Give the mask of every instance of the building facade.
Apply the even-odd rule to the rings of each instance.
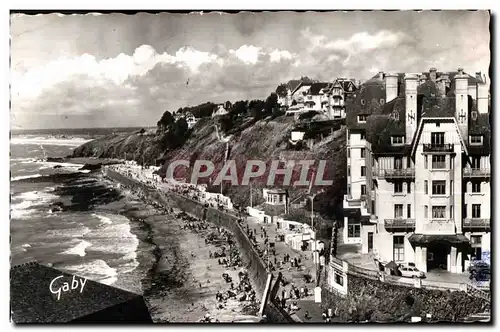
[[[347,194],[344,198],[344,219],[343,238],[345,243],[360,243],[362,253],[372,252],[380,261],[402,263],[413,263],[422,271],[441,269],[456,273],[462,273],[474,259],[489,260],[490,244],[490,141],[491,135],[488,87],[481,73],[471,76],[460,68],[454,72],[439,72],[432,67],[427,73],[379,73],[363,84],[347,104]]]

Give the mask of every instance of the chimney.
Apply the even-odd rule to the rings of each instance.
[[[404,80],[405,78],[405,88],[406,108],[405,131],[405,138],[406,144],[411,144],[414,135],[416,131],[417,125],[417,98],[418,76],[409,74],[406,74]]]
[[[455,110],[455,114],[462,137],[465,141],[468,136],[468,119],[469,113],[468,106],[468,76],[464,74],[462,67],[457,69],[458,74],[455,77],[455,99],[456,103]]]
[[[431,67],[429,71],[430,75],[430,80],[434,82],[435,82],[437,77],[436,75],[437,73],[437,69],[433,67],[432,69]]]
[[[385,72],[381,71],[377,74],[379,75],[379,79],[382,80],[384,79],[384,73]]]
[[[482,74],[481,72],[476,72],[475,76],[477,80],[482,81],[483,81]]]
[[[386,99],[386,103],[391,101],[395,99],[398,95],[398,76],[397,74],[387,73],[385,76]]]

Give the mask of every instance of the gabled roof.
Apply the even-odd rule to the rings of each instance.
[[[296,88],[301,82],[301,80],[291,80],[286,84],[287,87],[290,91],[294,91]]]
[[[468,155],[467,145],[464,140],[460,132],[457,121],[454,117],[423,117],[418,125],[417,130],[413,138],[411,151],[411,155],[414,156],[418,145],[423,128],[424,122],[434,122],[438,121],[449,122],[453,122],[462,146],[466,154]]]

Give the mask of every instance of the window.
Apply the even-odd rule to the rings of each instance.
[[[362,178],[364,176],[366,176],[366,166],[361,166],[361,174]]]
[[[446,163],[445,165],[446,160],[446,156],[444,155],[432,155],[432,168],[435,169],[442,169],[446,168]]]
[[[401,181],[396,181],[394,184],[394,193],[403,193],[403,182]]]
[[[391,137],[392,143],[392,145],[399,145],[404,144],[404,137],[402,136],[393,136]]]
[[[341,286],[343,286],[343,277],[340,272],[334,271],[334,279],[335,283]]]
[[[479,169],[480,167],[480,157],[472,157],[472,163],[471,167],[474,169]]]
[[[431,133],[431,145],[444,145],[445,141],[444,140],[444,133],[440,132],[441,133],[434,132],[436,133]]]
[[[428,207],[426,204],[424,207],[424,218],[428,218]]]
[[[411,204],[407,204],[407,218],[411,218]]]
[[[361,195],[366,195],[366,185],[361,185]]]
[[[481,218],[481,205],[479,204],[472,204],[472,218]]]
[[[350,149],[351,148],[347,149],[347,157],[349,160],[350,156]]]
[[[473,182],[472,183],[472,193],[480,193],[481,191],[481,182],[479,181],[475,181]]]
[[[446,182],[441,180],[437,181],[432,181],[432,195],[445,195],[446,193]]]
[[[361,105],[365,105],[365,100],[363,99],[360,100]]]
[[[366,149],[365,148],[361,148],[361,158],[366,158]]]
[[[428,192],[428,181],[426,180],[424,180],[424,194],[426,194],[427,196]]]
[[[445,218],[445,206],[432,206],[432,218],[435,219],[441,219]]]
[[[395,204],[394,207],[394,219],[403,218],[403,204]]]
[[[411,193],[411,182],[407,182],[407,193]]]
[[[428,157],[426,154],[424,157],[424,169],[427,169],[428,167]]]
[[[393,239],[394,261],[404,261],[404,236],[394,236]]]
[[[361,140],[366,140],[366,134],[363,130],[363,132],[361,132]]]
[[[453,184],[453,180],[450,180],[450,194],[452,197],[454,193]]]
[[[351,196],[351,187],[349,184],[347,187],[347,192],[348,196]]]
[[[482,235],[471,235],[470,240],[471,246],[477,246],[481,247],[482,241]]]
[[[348,167],[347,170],[347,176],[350,176],[350,167]]]
[[[450,169],[454,169],[454,164],[455,158],[454,156],[450,156]]]
[[[402,161],[403,161],[401,157],[395,157],[394,160],[394,168],[397,169],[402,169]]]
[[[463,204],[462,213],[462,218],[467,218],[467,204]]]
[[[359,238],[360,236],[360,231],[361,225],[359,224],[349,224],[348,227],[348,237],[353,238]]]
[[[450,219],[451,219],[455,218],[453,216],[453,205],[451,205],[450,208]]]
[[[366,115],[358,115],[358,122],[361,123],[366,123],[368,116]]]
[[[470,136],[470,144],[473,145],[482,145],[483,141],[482,143],[482,138],[484,138],[480,135],[474,135]]]
[[[409,154],[407,157],[406,166],[407,168],[411,168],[412,164],[411,161],[411,157]]]

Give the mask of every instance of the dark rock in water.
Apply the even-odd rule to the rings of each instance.
[[[64,158],[58,157],[47,157],[47,162],[64,162],[65,160]]]
[[[97,163],[99,164],[86,164],[79,169],[81,170],[97,170],[101,168],[102,167],[102,163]]]
[[[55,169],[62,168],[62,166],[60,165],[55,165],[53,168]]]

